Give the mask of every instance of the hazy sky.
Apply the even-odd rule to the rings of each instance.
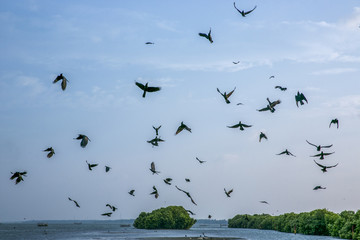
[[[243,17],[233,8],[233,0],[189,1],[66,1],[24,0],[20,1],[2,1],[0,11],[0,164],[0,221],[31,219],[108,219],[100,214],[108,212],[107,203],[119,207],[111,219],[136,218],[141,211],[149,211],[170,205],[181,205],[195,213],[195,218],[205,218],[210,214],[217,219],[230,218],[237,214],[300,212],[323,208],[336,212],[359,209],[360,193],[358,186],[360,179],[359,139],[360,107],[360,6],[359,1],[312,1],[264,0],[235,2],[239,9],[249,10],[258,5],[251,14]],[[313,161],[317,150],[305,141],[323,145],[334,144],[328,151],[336,151],[320,163],[326,165],[340,164],[324,174]],[[142,91],[135,85],[136,81],[162,87],[161,91],[141,97]],[[146,141],[156,137],[152,126],[162,125],[159,134],[165,142],[154,148]],[[266,97],[272,100],[281,100],[274,113],[255,111],[267,105]],[[8,178],[16,171],[28,171],[25,181],[17,185]],[[60,72],[70,80],[66,90],[62,91],[60,85],[51,83]],[[297,91],[304,93],[310,103],[297,108],[294,97]],[[91,140],[86,148],[81,148],[79,141],[73,139],[80,133],[88,136]],[[243,131],[226,127],[240,121],[254,126]],[[228,105],[215,89],[230,92],[236,87]],[[192,129],[192,133],[184,131],[175,136],[175,131],[182,121]],[[184,193],[177,191],[175,185],[191,193],[198,206],[193,205]],[[207,33],[212,28],[213,43],[199,36],[199,32]],[[56,154],[49,160],[43,150],[52,146]],[[339,118],[340,129],[328,126],[332,118]],[[160,174],[152,175],[149,169],[153,160]],[[155,184],[160,195],[157,200],[150,194]],[[92,171],[88,170],[86,161],[100,164]],[[297,157],[275,155],[286,149]],[[259,143],[259,132],[264,132],[269,138]],[[168,186],[162,180],[167,177],[173,178],[173,185]],[[224,193],[224,189],[234,189],[230,199]],[[316,185],[323,185],[327,190],[312,191]],[[82,208],[77,208],[67,197],[77,200]],[[276,85],[287,87],[287,92],[274,89]],[[135,188],[135,198],[126,192]],[[113,168],[105,174],[105,164]],[[207,162],[200,165],[195,157]],[[261,203],[265,199],[270,205]],[[156,44],[145,45],[149,41]]]

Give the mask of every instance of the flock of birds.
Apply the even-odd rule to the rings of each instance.
[[[326,156],[333,154],[335,152],[324,152],[323,149],[327,149],[332,147],[332,145],[316,145],[306,140],[308,144],[316,148],[317,154],[311,155],[310,157],[318,158],[318,162],[314,160],[315,164],[320,167],[321,171],[325,173],[328,169],[336,167],[339,164],[331,165],[325,165],[318,163],[319,160],[324,161]],[[142,92],[142,97],[145,98],[147,93],[152,93],[160,91],[162,87],[149,86],[148,82],[144,84],[136,81],[135,84]],[[146,141],[154,147],[159,147],[159,143],[166,142],[159,135],[161,125],[157,127],[152,126],[155,131],[155,136],[153,139]],[[266,106],[256,110],[262,112],[268,111],[272,113],[276,111],[275,107],[281,103],[281,100],[271,101],[268,97],[267,100]],[[15,184],[18,184],[23,181],[28,171],[18,171],[14,173],[11,172],[10,180],[15,180]],[[65,91],[69,80],[61,73],[52,81],[55,84],[60,81],[62,90]],[[308,102],[304,94],[298,91],[295,97],[295,103],[297,107],[303,105]],[[230,104],[230,98],[236,89],[236,87],[229,92],[221,92],[217,87],[217,91],[222,97],[226,104]],[[85,148],[90,141],[89,137],[83,134],[79,134],[74,140],[80,140],[80,147]],[[226,126],[229,128],[238,129],[242,131],[253,126],[251,125],[240,121],[234,125]],[[182,121],[174,134],[177,135],[185,130],[191,133],[191,128]],[[107,207],[111,210],[100,215],[104,216],[111,217],[112,213],[116,211],[117,207],[108,203],[104,206]],[[197,205],[192,196],[189,192],[182,189],[175,185],[175,188],[179,191],[183,193],[188,197],[192,204]],[[241,14],[242,18],[256,10],[256,6],[252,9],[248,11],[240,10],[237,8],[234,1],[234,8]],[[211,27],[208,33],[199,33],[199,36],[206,38],[211,43],[213,43],[213,39],[211,35]],[[53,157],[55,153],[53,146],[42,150],[47,153],[47,158]],[[158,175],[161,172],[157,170],[154,162],[151,162],[149,170],[154,174]],[[156,200],[159,196],[159,192],[155,186],[153,186],[152,191],[148,194],[153,195]],[[287,149],[277,154],[278,155],[285,155],[297,157]],[[86,161],[89,171],[91,171],[99,165],[96,163],[90,163]],[[339,129],[339,123],[338,119],[332,119],[329,125],[329,129],[334,124]],[[224,187],[224,193],[229,199],[234,190],[233,189],[227,190]],[[260,132],[259,137],[259,143],[264,139],[269,140],[265,133]],[[172,185],[172,178],[168,177],[163,180],[165,184]],[[80,204],[75,200],[69,197],[68,200],[74,203],[76,207],[80,208]],[[275,86],[275,89],[278,89],[282,91],[287,91],[287,88],[282,86]],[[313,190],[326,189],[326,187],[318,186],[314,186]],[[128,194],[135,197],[135,189],[131,189]],[[200,164],[204,164],[207,161],[201,160],[197,157],[195,158]],[[109,172],[112,168],[105,165],[105,172]],[[195,215],[191,210],[187,210],[188,214]],[[149,45],[154,44],[154,42],[146,42],[145,44]],[[267,201],[259,201],[260,203],[269,204]],[[190,183],[190,179],[186,178],[185,181]],[[233,64],[237,64],[241,61],[233,62]],[[270,76],[269,79],[275,78],[275,76]],[[244,105],[241,103],[237,103],[237,105]],[[212,217],[210,214],[208,218]]]

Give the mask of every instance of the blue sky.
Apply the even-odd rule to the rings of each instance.
[[[105,204],[109,203],[119,208],[112,218],[136,218],[140,212],[170,205],[181,205],[196,213],[195,218],[206,218],[209,214],[218,219],[229,218],[239,213],[263,213],[276,214],[326,208],[332,211],[357,210],[360,197],[355,184],[360,181],[357,140],[360,113],[359,76],[360,48],[360,6],[358,1],[236,1],[237,8],[248,10],[257,5],[256,10],[244,18],[233,8],[233,1],[106,1],[33,1],[4,1],[0,11],[1,42],[0,75],[0,186],[4,194],[0,194],[0,221],[31,219],[105,219],[100,214],[107,211]],[[324,160],[325,165],[340,164],[323,174],[310,156],[317,153],[305,140],[324,145],[333,144],[331,150],[336,152]],[[141,97],[142,91],[134,85],[135,81],[162,87],[161,91]],[[152,126],[162,125],[160,136],[166,141],[153,149],[146,141],[156,136]],[[272,100],[281,100],[274,113],[255,111],[266,106],[266,97]],[[12,171],[28,171],[24,182],[17,185],[9,180]],[[65,91],[52,82],[60,72],[70,81]],[[296,108],[294,97],[297,91],[303,92],[309,101],[306,105]],[[88,135],[91,141],[84,150],[74,139],[79,133]],[[253,125],[244,131],[226,128],[239,121]],[[215,90],[227,91],[235,89],[228,105]],[[193,133],[183,132],[176,136],[174,134],[181,121],[191,127]],[[193,205],[174,185],[189,191],[199,206]],[[198,36],[199,32],[207,33],[211,27],[214,42],[210,44],[206,39]],[[55,156],[48,160],[42,150],[51,146],[55,149]],[[153,176],[148,168],[153,160],[161,173]],[[288,148],[297,158],[275,155]],[[332,118],[339,118],[340,128],[328,127]],[[154,185],[158,188],[160,196],[156,199],[149,195]],[[91,173],[87,168],[86,161],[100,164]],[[268,141],[258,142],[259,132],[267,133]],[[231,199],[226,197],[223,188],[234,189]],[[174,184],[170,187],[161,180],[172,176]],[[68,196],[78,201],[82,208],[75,208]],[[322,191],[312,191],[317,184],[328,188]],[[273,88],[277,85],[288,87],[285,92]],[[136,189],[134,198],[126,193],[131,189]],[[271,205],[261,205],[260,200],[267,200]],[[105,174],[105,164],[113,168]],[[194,158],[208,161],[201,165]],[[183,178],[190,178],[191,182],[187,184]],[[145,45],[149,40],[155,45]]]

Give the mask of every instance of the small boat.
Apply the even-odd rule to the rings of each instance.
[[[46,227],[49,225],[46,223],[38,223],[37,226],[40,227]]]

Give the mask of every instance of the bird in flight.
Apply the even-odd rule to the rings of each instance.
[[[229,104],[230,104],[230,101],[228,99],[232,94],[235,90],[236,88],[235,86],[234,90],[230,91],[232,92],[226,93],[227,92],[221,93],[219,89],[217,87],[217,91],[222,95],[225,100],[226,103]]]
[[[275,76],[273,75],[268,78],[270,79],[275,78]]]
[[[143,83],[135,82],[136,86],[137,86],[141,89],[143,90],[143,94],[142,97],[145,98],[146,94],[146,92],[156,92],[162,89],[160,88],[162,87],[149,87],[148,85],[148,81],[145,85],[141,84]]]
[[[191,202],[195,205],[197,205],[191,196],[190,193],[181,189],[176,186],[175,186],[178,190],[184,192],[187,196],[188,197],[190,198]]]
[[[313,190],[326,189],[326,187],[323,187],[319,185],[317,187],[316,185],[313,189]]]
[[[185,178],[186,183],[187,182],[190,182],[191,180],[189,178]]]
[[[147,42],[144,44],[150,45],[154,44],[154,42]]]
[[[316,147],[317,151],[321,151],[322,148],[328,148],[332,147],[332,143],[331,145],[321,146],[323,145],[317,145],[313,144],[306,140],[307,143],[315,147]]]
[[[161,127],[161,124],[160,126],[156,128],[157,127],[152,126],[153,128],[156,132],[156,136],[158,136],[158,132]]]
[[[208,215],[208,219],[211,219],[212,217],[212,215]]]
[[[256,110],[260,112],[263,111],[268,111],[268,110],[273,113],[275,110],[275,108],[274,108],[276,105],[282,103],[280,102],[282,101],[278,100],[272,102],[268,99],[270,98],[267,98],[268,104],[266,107],[258,110]]]
[[[19,182],[24,181],[23,176],[26,176],[27,172],[25,171],[23,172],[14,172],[16,173],[11,172],[11,174],[13,174],[10,178],[10,180],[14,180],[16,177],[15,184],[21,183]]]
[[[288,89],[285,87],[279,86],[275,86],[275,89],[280,89],[281,91],[285,91]]]
[[[269,204],[267,201],[260,201],[260,203]]]
[[[304,100],[307,104],[308,102],[306,98],[303,93],[299,93],[299,92],[298,90],[297,95],[295,95],[295,98],[297,107],[299,107],[298,104],[299,101],[301,105],[304,105]]]
[[[329,125],[329,129],[330,128],[332,124],[336,124],[338,129],[339,127],[339,122],[337,118],[333,119],[332,119]]]
[[[231,126],[226,126],[229,128],[238,128],[238,126],[240,130],[243,131],[245,127],[246,128],[252,127],[252,125],[243,124],[240,120],[239,123]]]
[[[80,206],[77,201],[74,200],[69,197],[68,198],[69,200],[74,202],[76,206],[76,207],[80,208]]]
[[[165,179],[162,180],[168,185],[171,185],[172,178],[167,178]]]
[[[211,27],[208,33],[208,34],[203,33],[199,33],[199,36],[204,37],[209,40],[210,43],[214,43],[213,42],[211,34]]]
[[[339,164],[337,163],[336,165],[330,166],[325,166],[318,163],[314,160],[315,163],[320,167],[321,167],[321,171],[324,173],[327,172],[327,168],[332,168],[337,166]]]
[[[112,213],[113,212],[110,212],[101,214],[103,216],[111,217]]]
[[[244,10],[240,10],[236,7],[235,2],[233,4],[235,9],[244,17],[248,14],[255,10],[257,6],[256,5],[253,9],[246,12]]]
[[[91,172],[93,167],[94,168],[95,167],[99,165],[97,164],[92,164],[88,163],[87,159],[86,162],[88,166],[88,168]]]
[[[186,210],[189,214],[194,215],[196,214],[194,213],[190,210]]]
[[[201,164],[205,162],[207,161],[203,161],[201,160],[197,157],[196,156],[196,160]]]
[[[133,196],[136,196],[134,194],[135,190],[133,189],[128,192],[128,193]]]
[[[153,187],[153,192],[149,194],[151,195],[154,195],[156,199],[159,197],[158,191],[154,185]]]
[[[235,62],[233,62],[233,64],[237,64],[241,62],[239,61]]]
[[[228,191],[227,192],[225,188],[224,187],[224,191],[227,197],[230,197],[230,195],[233,191],[233,189],[232,189]]]
[[[61,80],[62,81],[61,83],[61,87],[63,91],[66,89],[67,84],[68,80],[64,77],[62,73],[61,74],[57,76],[53,82],[53,84],[54,84]]]
[[[50,152],[47,154],[47,158],[51,158],[55,153],[54,149],[51,147],[48,148],[42,151],[46,152]]]
[[[286,149],[286,150],[276,155],[284,155],[282,154],[290,155],[296,157],[295,155],[294,155]]]
[[[320,153],[309,157],[319,157],[319,159],[323,160],[324,158],[324,156],[330,155],[336,152],[328,153],[324,153],[322,150]]]
[[[184,121],[182,121],[180,126],[178,128],[175,134],[176,135],[181,132],[181,131],[185,129],[186,130],[190,132],[191,134],[191,128],[190,128],[186,125],[182,122]]]
[[[265,138],[267,140],[268,139],[266,135],[262,132],[261,132],[259,136],[259,141],[260,143],[262,139]]]
[[[106,166],[105,167],[105,172],[109,172],[111,168],[112,167]]]
[[[87,136],[82,134],[78,134],[78,137],[73,139],[80,140],[81,140],[80,145],[83,149],[84,148],[87,146],[89,140],[90,141],[91,141]]]
[[[153,174],[157,174],[161,172],[155,170],[155,163],[153,162],[152,161],[150,170]]]
[[[166,141],[160,138],[160,137],[156,136],[156,137],[148,141],[147,142],[151,144],[152,144],[153,148],[155,146],[159,146],[158,145],[159,142],[163,142]]]
[[[116,207],[109,204],[106,204],[106,206],[110,208],[114,213],[118,208],[116,208]]]

